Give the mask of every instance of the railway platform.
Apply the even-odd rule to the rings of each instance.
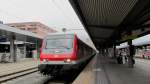
[[[14,63],[0,63],[0,77],[2,77],[10,74],[17,73],[17,72],[29,69],[36,68],[40,62],[39,61],[39,60],[31,58],[26,58],[28,59],[24,59],[18,62]]]
[[[108,59],[108,57],[107,56],[97,55],[96,55],[86,67],[80,74],[73,83],[74,84],[149,84],[150,82],[149,77],[150,79],[150,60],[145,60],[145,61],[142,59],[136,59],[136,65],[135,63],[134,68],[127,68],[129,67],[125,64],[117,64],[116,60],[112,59]]]

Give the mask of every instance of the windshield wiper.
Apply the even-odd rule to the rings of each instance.
[[[69,47],[65,46],[59,46],[57,47],[62,47],[66,49],[71,49]]]

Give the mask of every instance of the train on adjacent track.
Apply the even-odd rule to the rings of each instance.
[[[138,51],[135,55],[135,57],[140,58],[146,59],[150,59],[150,50],[148,49],[146,50],[142,50]]]
[[[51,34],[45,37],[45,39],[43,41],[40,53],[40,62],[41,62],[38,68],[40,72],[41,73],[45,75],[49,75],[54,76],[58,74],[63,71],[65,71],[69,69],[74,68],[78,69],[84,63],[89,59],[93,57],[96,52],[90,47],[79,39],[76,34],[64,33],[54,33],[56,34]]]

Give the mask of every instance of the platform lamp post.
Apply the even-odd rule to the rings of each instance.
[[[66,28],[62,28],[62,30],[64,33],[68,30]]]
[[[62,30],[64,33],[64,35],[67,30],[66,28],[62,28]],[[65,36],[66,38],[66,35]]]

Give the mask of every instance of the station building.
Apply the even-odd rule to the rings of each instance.
[[[23,22],[21,23],[11,23],[5,24],[14,28],[20,28],[18,29],[29,31],[34,33],[38,35],[36,36],[42,37],[40,38],[44,38],[48,33],[53,33],[57,31],[39,22]]]

